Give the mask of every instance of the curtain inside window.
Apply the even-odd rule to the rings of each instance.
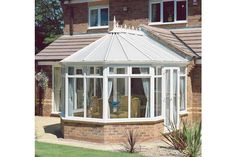
[[[59,111],[63,112],[66,110],[64,109],[65,103],[65,77],[64,76],[65,72],[65,68],[61,68],[61,83],[62,81],[61,86],[61,97],[60,101],[61,99],[59,107]]]
[[[59,112],[60,111],[61,93],[62,80],[61,75],[61,68],[59,67],[55,67],[54,70],[54,110],[55,112]]]
[[[74,104],[74,79],[72,78],[68,78],[68,116],[72,116]]]
[[[180,108],[181,112],[183,110],[185,110],[185,77],[180,77]]]
[[[149,93],[150,90],[149,79],[145,78],[142,78],[142,82],[145,95],[147,99],[146,105],[145,116],[146,117],[150,117],[150,111],[149,98],[150,96],[149,95],[150,91]],[[148,72],[149,72],[147,68],[140,68],[141,75],[142,74],[148,74]]]
[[[174,70],[173,73],[173,118],[174,124],[177,124],[177,115],[178,117],[177,112],[177,70]]]
[[[112,79],[108,79],[108,100],[110,98],[112,90],[112,84],[113,80]],[[110,106],[108,103],[108,118],[110,118]]]

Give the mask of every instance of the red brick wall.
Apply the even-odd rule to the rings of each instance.
[[[188,118],[188,120],[193,121],[200,121],[201,119],[201,65],[195,65],[191,71],[190,72],[188,76],[188,84],[187,89],[188,103],[187,101],[189,115]]]
[[[35,99],[36,105],[35,103],[36,108],[35,111],[37,115],[48,116],[52,115],[51,114],[52,108],[52,66],[48,66],[50,65],[46,66],[36,66],[36,72],[38,72],[42,69],[47,75],[49,79],[48,84],[48,88],[47,86],[46,92],[43,92],[43,91],[38,85],[37,81],[35,81]]]
[[[144,122],[128,124],[129,123],[111,124],[95,124],[83,122],[65,121],[62,120],[62,131],[64,135],[64,138],[69,139],[74,139],[86,141],[105,143],[121,143],[126,140],[125,134],[125,131],[132,129],[136,131],[139,135],[139,137],[138,135],[139,141],[151,140],[160,139],[162,138],[161,133],[163,133],[164,129],[163,121],[157,122]]]
[[[201,120],[201,65],[196,65],[191,74],[192,78],[192,87],[193,87],[192,89],[193,93],[192,93],[193,98],[192,103],[193,109],[192,107],[193,117],[192,116],[194,122],[195,121]]]
[[[73,29],[75,33],[99,32],[105,32],[109,29],[106,29],[88,30],[88,6],[95,5],[102,5],[106,4],[109,5],[109,21],[110,30],[113,26],[112,25],[113,17],[116,16],[117,21],[121,24],[131,25],[136,27],[140,25],[141,24],[148,24],[149,8],[149,0],[134,0],[136,1],[130,0],[102,0],[104,1],[88,3],[73,4],[74,16],[74,22]],[[198,0],[198,5],[194,6],[192,2],[192,0],[188,0],[188,23],[186,24],[178,24],[162,25],[158,25],[158,27],[169,28],[173,28],[191,26],[200,26],[201,24],[201,0]],[[64,17],[65,25],[64,30],[65,34],[69,34],[69,15],[70,17],[69,9],[68,7],[64,5],[63,7],[64,13]],[[123,11],[123,6],[127,6],[127,11]]]

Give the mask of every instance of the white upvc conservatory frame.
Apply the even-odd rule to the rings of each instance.
[[[62,115],[62,119],[70,120],[74,121],[93,122],[103,123],[130,122],[144,122],[159,121],[165,119],[165,113],[164,96],[165,90],[163,80],[164,82],[163,71],[164,67],[169,68],[173,68],[178,69],[177,77],[178,81],[178,97],[177,101],[178,105],[178,114],[177,112],[178,117],[182,114],[187,113],[187,78],[186,76],[187,68],[185,68],[185,73],[184,75],[180,75],[178,66],[174,67],[168,66],[161,66],[162,68],[162,75],[155,74],[155,68],[160,67],[160,65],[98,65],[103,67],[103,76],[86,76],[85,70],[83,75],[77,75],[69,76],[68,73],[68,67],[73,67],[72,66],[66,66],[65,81],[65,113],[64,118]],[[108,89],[108,78],[122,78],[124,77],[128,77],[128,98],[130,99],[131,95],[131,91],[130,87],[131,83],[131,78],[150,78],[150,117],[131,118],[131,103],[129,99],[128,103],[128,118],[108,118],[108,95],[107,90],[104,90],[104,89]],[[86,97],[86,78],[103,78],[103,112],[103,116],[101,119],[97,118],[91,118],[87,117],[86,112],[87,112],[86,99],[85,97],[84,100],[84,117],[78,117],[68,116],[68,78],[83,78],[84,82],[83,84],[84,86],[84,96]],[[162,79],[162,100],[161,113],[163,113],[159,116],[155,117],[154,112],[154,80],[155,78],[159,78],[161,77]],[[185,92],[185,107],[186,111],[179,111],[179,80],[180,76],[185,76],[186,83],[185,86],[186,87]],[[109,67],[127,67],[127,74],[109,74]],[[149,74],[132,74],[132,67],[149,67]],[[73,65],[75,72],[78,67],[82,67]]]

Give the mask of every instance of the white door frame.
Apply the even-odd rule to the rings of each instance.
[[[170,70],[170,121],[173,122],[174,116],[173,118],[174,114],[173,110],[174,108],[173,97],[174,99],[173,92],[173,71],[176,70],[177,70],[177,90],[176,88],[177,94],[177,111],[176,115],[177,121],[176,127],[179,128],[179,121],[180,123],[179,116],[179,68],[177,67],[164,67],[162,70],[163,77],[162,82],[162,90],[163,96],[162,94],[163,105],[164,126],[164,132],[168,132],[166,121],[166,89],[165,91],[166,87],[166,70]]]

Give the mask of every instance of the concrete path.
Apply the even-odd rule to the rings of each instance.
[[[56,117],[42,117],[36,116],[35,119],[35,123],[36,139],[37,141],[50,143],[59,144],[78,147],[93,149],[99,150],[112,151],[122,151],[123,147],[119,144],[105,144],[81,141],[69,139],[63,139],[60,130],[60,118]],[[149,157],[179,157],[180,155],[177,151],[170,148],[162,141],[149,141],[151,142],[146,142],[138,143],[137,148],[140,154],[142,154]]]

